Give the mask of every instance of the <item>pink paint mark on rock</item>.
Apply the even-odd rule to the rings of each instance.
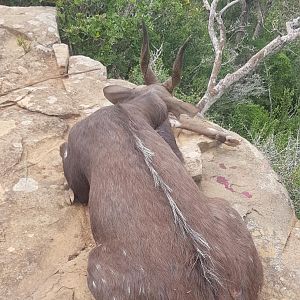
[[[230,169],[237,169],[237,166],[231,166]]]
[[[221,163],[220,162],[219,167],[223,169],[227,169],[225,165],[223,164],[225,163]]]
[[[216,179],[216,181],[220,184],[224,185],[224,186],[226,189],[232,191],[230,192],[235,192],[231,186],[231,185],[227,179],[225,177],[221,176],[217,176]]]
[[[241,194],[247,198],[251,198],[254,196],[252,194],[247,191],[243,191],[245,192],[241,192],[243,193]]]

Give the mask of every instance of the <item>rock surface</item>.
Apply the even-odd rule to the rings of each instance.
[[[233,148],[183,130],[176,134],[180,150],[185,150],[181,145],[191,144],[198,145],[201,150],[202,167],[198,172],[203,174],[199,187],[207,197],[221,197],[227,200],[238,211],[245,221],[252,235],[257,248],[264,265],[265,284],[261,299],[283,300],[298,299],[300,294],[300,257],[299,253],[300,243],[299,222],[296,218],[287,192],[278,177],[262,154],[244,138],[238,147]],[[237,134],[231,133],[234,137],[241,139]]]
[[[52,45],[60,42],[55,19],[55,9],[42,7],[16,8],[0,6],[0,150],[2,154],[0,164],[0,299],[72,300],[92,300],[86,282],[87,255],[93,245],[86,208],[82,206],[70,205],[70,197],[64,186],[64,180],[58,146],[66,139],[69,129],[75,122],[103,106],[109,105],[103,94],[103,87],[114,83],[130,87],[135,85],[122,80],[106,80],[106,68],[100,63],[83,56],[70,57],[68,64],[68,78],[58,78],[61,68],[57,64]],[[199,185],[206,195],[226,198],[242,215],[251,232],[264,263],[266,281],[262,299],[281,299],[297,300],[300,293],[300,263],[300,225],[295,219],[286,190],[261,154],[245,140],[236,148],[231,148],[192,134],[186,134],[183,130],[178,137],[179,145],[184,151],[191,174],[202,179]],[[29,84],[31,85],[9,93],[10,90]],[[91,71],[86,73],[71,75],[76,72]]]
[[[79,299],[91,299],[86,283],[86,267],[88,250],[92,243],[85,208],[69,205],[69,194],[64,189],[64,180],[58,146],[65,140],[69,128],[76,121],[75,117],[79,115],[80,107],[75,105],[71,94],[67,92],[62,79],[46,80],[37,84],[3,95],[10,90],[34,82],[59,75],[59,70],[52,48],[53,43],[59,42],[55,9],[42,7],[17,8],[0,6],[0,149],[1,153],[0,170],[0,299],[10,300],[25,299]]]
[[[69,50],[68,45],[61,43],[56,43],[58,44],[53,44],[53,50],[55,54],[57,65],[61,74],[63,74],[67,73],[68,69],[69,59]]]

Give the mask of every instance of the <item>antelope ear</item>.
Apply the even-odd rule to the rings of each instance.
[[[120,103],[124,101],[129,99],[133,93],[133,89],[117,85],[112,85],[108,86],[103,89],[104,95],[111,103],[115,104]]]

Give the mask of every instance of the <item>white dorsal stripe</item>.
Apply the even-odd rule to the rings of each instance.
[[[168,200],[170,206],[173,214],[174,219],[174,223],[179,227],[184,235],[190,238],[197,254],[196,261],[195,263],[200,262],[201,268],[204,276],[211,286],[215,289],[222,285],[221,281],[215,270],[214,263],[209,253],[211,249],[208,243],[201,234],[192,229],[190,225],[188,224],[186,219],[174,200],[171,194],[172,190],[163,180],[153,166],[153,162],[154,152],[147,148],[140,138],[134,133],[135,142],[138,149],[142,154],[145,162],[151,174],[154,181],[155,187],[160,188],[163,192]]]

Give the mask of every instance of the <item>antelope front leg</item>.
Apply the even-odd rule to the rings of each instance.
[[[195,132],[196,133],[206,136],[212,139],[214,139],[229,146],[230,146],[234,147],[239,145],[240,144],[240,140],[236,139],[224,131],[219,129],[214,128],[206,122],[197,117],[193,118],[183,114],[181,114],[178,119],[173,116],[170,117],[170,122],[173,127],[179,128]]]

